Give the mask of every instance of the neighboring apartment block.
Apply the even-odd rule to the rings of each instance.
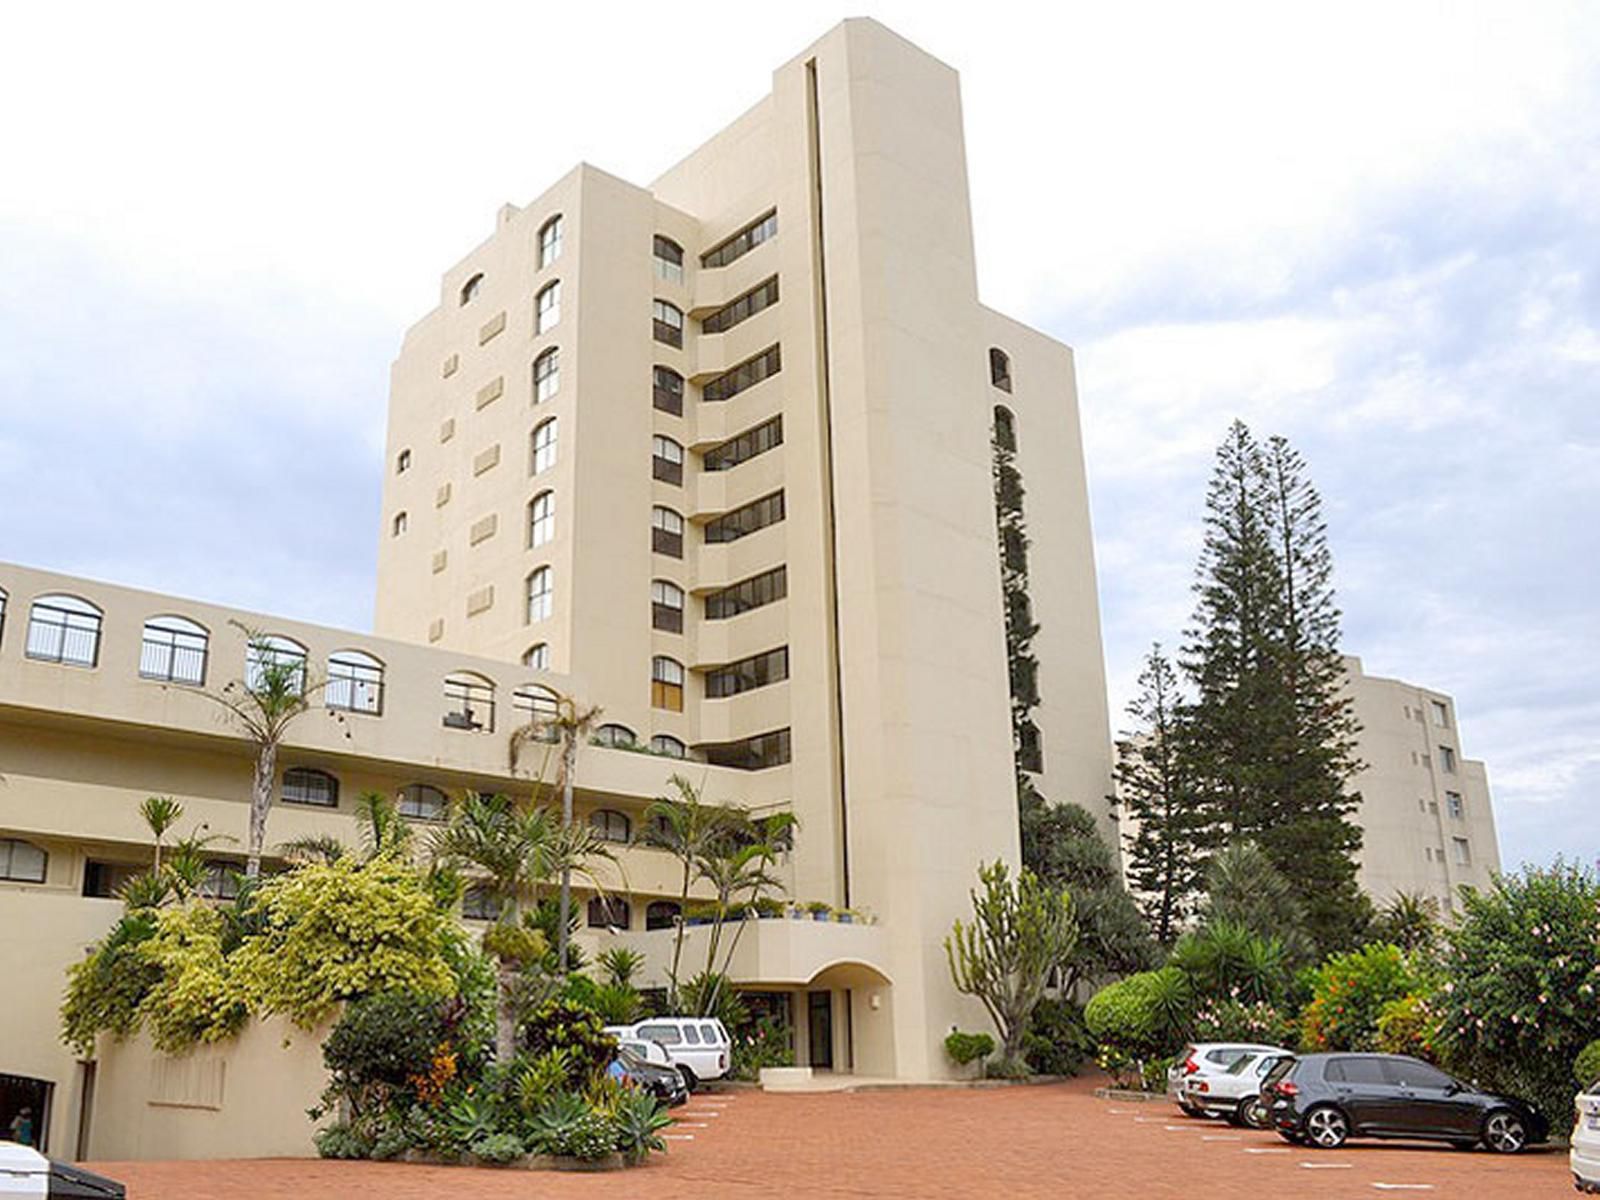
[[[1364,766],[1351,785],[1363,800],[1355,816],[1364,833],[1359,883],[1380,905],[1398,892],[1419,893],[1436,898],[1443,913],[1456,912],[1456,890],[1464,885],[1485,889],[1501,864],[1485,765],[1465,757],[1454,699],[1436,690],[1398,680],[1366,675],[1359,658],[1346,657],[1346,680],[1362,730],[1356,751]]]
[[[781,868],[792,897],[861,912],[856,924],[763,920],[745,930],[730,974],[789,1007],[800,1064],[905,1080],[947,1076],[942,1039],[952,1026],[982,1027],[982,1009],[953,990],[942,942],[985,861],[1019,859],[992,442],[1002,437],[1023,479],[1039,700],[1019,756],[1047,797],[1082,803],[1109,821],[1110,751],[1093,558],[1071,350],[978,303],[957,75],[873,21],[850,20],[775,72],[771,94],[646,188],[581,165],[530,205],[502,208],[493,234],[444,276],[439,306],[409,330],[393,372],[374,637],[0,565],[0,950],[17,965],[10,1019],[0,1033],[0,1110],[9,1078],[46,1091],[53,1150],[112,1156],[182,1152],[178,1110],[228,1111],[254,1141],[231,1152],[292,1152],[310,1133],[297,1109],[282,1123],[261,1106],[275,1084],[254,1071],[249,1095],[206,1085],[203,1105],[170,1080],[129,1105],[90,1103],[96,1076],[55,1040],[63,969],[116,918],[115,889],[149,854],[136,806],[146,794],[172,794],[213,831],[244,837],[250,749],[200,693],[249,671],[243,625],[264,631],[325,690],[286,742],[269,842],[322,833],[354,840],[353,797],[370,787],[396,795],[414,820],[437,820],[449,792],[529,788],[508,766],[507,738],[558,690],[604,708],[604,725],[579,762],[579,815],[621,842],[679,769],[711,799],[795,812],[800,828]],[[626,941],[646,953],[646,984],[659,984],[673,918],[670,858],[632,846],[613,880],[620,908],[583,898],[594,938]],[[205,1152],[225,1152],[217,1124]]]

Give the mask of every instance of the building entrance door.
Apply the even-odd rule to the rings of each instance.
[[[41,1151],[45,1146],[54,1083],[29,1077],[0,1073],[0,1140],[23,1141]]]
[[[824,990],[808,992],[808,1021],[810,1066],[814,1068],[833,1069],[832,992]]]

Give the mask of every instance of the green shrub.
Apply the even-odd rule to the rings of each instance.
[[[986,1058],[994,1052],[995,1044],[993,1037],[986,1033],[966,1033],[955,1029],[945,1037],[944,1043],[947,1054],[956,1063],[963,1066]]]
[[[536,1010],[521,1028],[521,1043],[529,1056],[536,1058],[551,1051],[564,1051],[570,1055],[568,1070],[574,1080],[601,1077],[609,1064],[616,1048],[616,1040],[604,1032],[604,1022],[596,1012],[569,999],[555,999],[547,1002]]]
[[[1174,949],[1169,963],[1184,972],[1195,994],[1220,1001],[1226,999],[1273,1004],[1282,1002],[1289,982],[1288,958],[1282,942],[1275,938],[1257,935],[1244,925],[1221,919],[1214,919],[1200,930],[1185,935]]]
[[[1186,975],[1177,967],[1169,966],[1157,971],[1140,973],[1101,989],[1089,1002],[1084,1011],[1085,1024],[1099,1044],[1135,1058],[1144,1058],[1175,1050],[1185,1038],[1191,1018],[1193,995]]]
[[[1424,993],[1414,992],[1384,1005],[1380,1011],[1377,1023],[1377,1049],[1385,1053],[1408,1055],[1430,1061],[1438,1061],[1437,1037],[1439,1020]]]
[[[371,1148],[370,1143],[347,1124],[339,1123],[318,1131],[314,1136],[314,1143],[320,1157],[332,1159],[359,1159],[367,1157]]]
[[[1361,949],[1330,957],[1317,969],[1311,999],[1302,1015],[1302,1042],[1311,1051],[1340,1050],[1372,1051],[1378,1047],[1378,1020],[1384,1006],[1415,991],[1421,982],[1404,953],[1395,945],[1375,943]]]
[[[731,1073],[735,1078],[751,1080],[758,1079],[761,1068],[793,1066],[795,1061],[791,1032],[788,1025],[770,1016],[763,1016],[731,1035],[733,1040]]]
[[[484,1136],[472,1142],[469,1147],[470,1153],[480,1160],[489,1163],[503,1165],[523,1156],[524,1150],[521,1139],[514,1134],[506,1133],[498,1133]]]
[[[681,1012],[717,1018],[731,1034],[746,1025],[750,1019],[749,1009],[730,980],[716,973],[701,972],[683,985],[680,990]]]
[[[412,1077],[426,1074],[445,1035],[438,1004],[431,999],[398,992],[384,992],[349,1003],[322,1045],[323,1060],[332,1077],[333,1085],[351,1099],[375,1085],[402,1089]]]
[[[1095,1043],[1085,1024],[1082,1007],[1070,1000],[1047,997],[1039,1002],[1031,1016],[1024,1040],[1024,1054],[1034,1070],[1043,1074],[1068,1076],[1076,1074],[1083,1064],[1095,1056]]]
[[[1600,1038],[1587,1044],[1574,1061],[1574,1078],[1581,1087],[1586,1089],[1600,1080]]]
[[[1142,1063],[1141,1078],[1142,1091],[1160,1093],[1167,1090],[1168,1072],[1176,1061],[1176,1056],[1168,1055],[1147,1060]]]
[[[630,1165],[637,1165],[645,1161],[652,1151],[665,1152],[666,1144],[659,1132],[674,1123],[663,1105],[647,1092],[635,1089],[625,1089],[616,1101],[612,1119],[615,1136],[615,1147]]]
[[[591,1161],[602,1158],[614,1150],[617,1138],[612,1122],[604,1115],[595,1111],[582,1097],[573,1093],[561,1093],[556,1096],[536,1115],[531,1124],[533,1142],[542,1153],[562,1155]]]

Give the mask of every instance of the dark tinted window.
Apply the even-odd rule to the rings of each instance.
[[[708,334],[721,333],[733,327],[766,308],[776,304],[779,298],[778,279],[774,276],[753,288],[725,306],[706,316],[702,322],[702,331]]]
[[[702,399],[708,402],[724,401],[774,375],[781,371],[781,349],[776,343],[765,350],[706,383],[702,391]]]
[[[1388,1081],[1398,1086],[1443,1089],[1454,1084],[1452,1078],[1440,1070],[1419,1061],[1407,1059],[1389,1059],[1382,1062]]]
[[[1372,1057],[1343,1057],[1329,1060],[1324,1069],[1324,1077],[1327,1081],[1359,1084],[1388,1085],[1390,1081],[1385,1074],[1383,1060]]]
[[[1263,1082],[1263,1091],[1289,1077],[1297,1064],[1297,1060],[1291,1057],[1286,1057],[1279,1060]]]
[[[727,513],[707,523],[703,528],[703,539],[708,544],[731,542],[784,519],[785,512],[783,491],[779,491]]]
[[[709,594],[705,599],[705,615],[708,620],[722,620],[785,598],[787,594],[786,585],[786,567],[781,566],[772,570],[739,582],[720,591]]]
[[[702,266],[709,268],[722,267],[734,261],[758,245],[775,236],[777,229],[777,219],[775,209],[758,218],[701,256]]]

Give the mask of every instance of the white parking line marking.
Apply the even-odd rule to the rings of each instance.
[[[1251,1154],[1288,1154],[1292,1152],[1289,1148],[1245,1148],[1243,1152]]]
[[[1169,1131],[1173,1131],[1188,1132],[1196,1128],[1192,1126],[1165,1124],[1163,1128]]]
[[[1354,1164],[1348,1163],[1326,1163],[1302,1162],[1298,1165],[1305,1169],[1353,1169]]]
[[[1397,1183],[1375,1182],[1371,1185],[1376,1189],[1387,1190],[1433,1190],[1434,1185],[1423,1183]]]
[[[1201,1140],[1209,1142],[1218,1141],[1231,1141],[1235,1142],[1243,1140],[1240,1136],[1230,1135],[1203,1135]]]
[[[1137,1123],[1148,1123],[1165,1124],[1166,1118],[1156,1118],[1137,1116],[1132,1119]]]
[[[706,1124],[702,1122],[698,1123],[692,1122],[675,1121],[673,1127],[683,1129],[692,1129],[690,1128],[700,1129],[709,1128]]]
[[[695,1140],[695,1135],[691,1134],[669,1134],[660,1135],[667,1140]]]

